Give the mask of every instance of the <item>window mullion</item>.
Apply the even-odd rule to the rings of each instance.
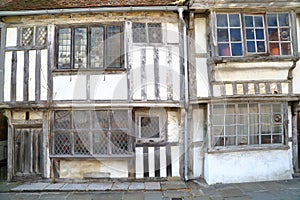
[[[74,56],[75,48],[75,44],[74,46],[75,42],[75,28],[73,27],[71,27],[71,53],[70,58],[71,56],[70,63],[70,69],[74,69],[74,64],[75,54]]]
[[[259,136],[259,144],[261,144],[261,136],[262,138],[261,131],[261,104],[258,104],[258,113],[259,119],[257,120],[259,120],[258,125],[259,127],[258,126]]]

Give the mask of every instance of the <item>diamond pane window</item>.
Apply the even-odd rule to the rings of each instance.
[[[71,129],[71,112],[69,111],[59,111],[55,112],[54,128],[56,129],[65,130]]]
[[[74,154],[87,155],[89,154],[90,145],[89,142],[90,141],[89,138],[89,134],[87,133],[74,133]]]
[[[26,28],[22,28],[22,46],[31,46],[33,45],[34,33],[34,28],[32,27],[28,27]]]
[[[71,154],[71,135],[68,133],[56,133],[54,136],[54,154],[62,155]]]
[[[93,134],[93,153],[96,154],[108,154],[108,140],[107,133],[103,132],[97,132]]]
[[[87,29],[85,28],[75,28],[74,53],[74,68],[87,68]]]
[[[121,54],[122,50],[121,45],[121,36],[120,38],[121,31],[121,27],[119,26],[110,26],[108,27],[107,28],[106,49],[106,66],[109,68],[117,68],[121,67]]]
[[[36,46],[41,46],[46,45],[47,41],[47,27],[37,27],[36,30]]]
[[[103,44],[104,36],[104,28],[102,27],[92,27],[91,30],[91,38],[90,57],[90,64],[91,68],[103,68],[104,66],[103,60],[104,56],[104,42]]]
[[[158,43],[162,43],[162,28],[161,23],[133,23],[132,28],[133,35],[132,33],[134,43],[149,43],[153,44]]]
[[[111,132],[111,138],[112,154],[127,154],[129,149],[129,141],[128,134],[124,132],[118,131],[115,131]]]
[[[144,138],[159,138],[160,133],[159,126],[159,117],[141,117],[141,137]]]

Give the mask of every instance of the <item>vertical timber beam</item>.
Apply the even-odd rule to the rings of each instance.
[[[13,127],[11,123],[12,119],[12,116],[11,111],[7,110],[6,110],[4,114],[7,118],[8,129],[7,130],[7,165],[7,180],[10,181],[12,180],[13,175],[14,171],[13,170],[14,166],[13,161],[14,145],[13,138]]]
[[[5,56],[4,51],[6,36],[6,30],[4,26],[0,25],[0,87],[0,102],[3,102],[4,100],[4,68]]]

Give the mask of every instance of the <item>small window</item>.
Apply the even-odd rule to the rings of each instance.
[[[21,47],[31,47],[29,48],[38,47],[45,47],[45,46],[47,43],[47,27],[45,26],[41,26],[43,27],[24,27],[21,29],[20,38],[21,43]]]
[[[122,26],[118,25],[100,25],[98,26],[89,26],[75,27],[59,28],[57,32],[58,36],[58,50],[57,63],[58,69],[84,69],[89,68],[96,69],[117,68],[121,68],[123,64],[123,47],[122,43],[123,37],[122,30]]]
[[[283,13],[255,14],[256,15],[236,13],[231,14],[221,13],[216,15],[217,44],[218,42],[218,55],[222,57],[233,57],[257,55],[257,54],[274,56],[278,55],[285,56],[292,55],[292,43],[290,34],[291,28],[290,17],[288,13]],[[243,21],[241,21],[241,16],[243,16]]]
[[[136,43],[149,43],[153,44],[158,43],[162,43],[162,34],[161,23],[133,23],[132,27],[133,37],[133,42]]]

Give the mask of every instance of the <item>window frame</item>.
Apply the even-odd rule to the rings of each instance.
[[[155,45],[159,45],[163,44],[164,39],[163,34],[163,24],[160,22],[132,22],[132,43],[136,45],[139,44]],[[135,42],[134,39],[135,34],[134,31],[134,24],[144,24],[145,26],[145,37],[146,41],[144,42]],[[160,42],[151,42],[149,36],[149,24],[159,24],[160,26]]]
[[[287,11],[280,12],[266,12],[262,13],[238,12],[219,12],[215,14],[215,41],[216,39],[215,56],[223,58],[233,58],[258,57],[269,56],[276,57],[290,57],[294,56],[294,47],[293,42],[295,39],[292,33],[294,32],[292,17],[291,13]],[[218,41],[218,22],[217,15],[225,15],[226,13],[228,22],[228,16],[231,14],[239,14],[240,24],[240,30],[242,34],[242,56],[232,56],[232,51],[230,46],[229,55],[221,55],[220,52],[221,50],[218,45],[223,43]],[[285,13],[288,17],[288,26],[284,26],[276,25],[279,31],[283,27],[289,30],[289,41],[287,42],[277,41],[273,41],[280,43],[278,44],[284,43],[288,44],[290,48],[290,54],[286,55],[282,53],[281,47],[280,46],[279,54],[275,54],[271,52],[270,43],[268,30],[270,27],[267,22],[268,16],[273,15],[277,15],[277,22],[279,22],[278,15],[284,15]],[[253,17],[258,16],[262,16],[263,20],[263,24],[264,36],[265,52],[248,52],[247,40],[246,35],[246,29],[247,31],[245,16],[251,16]],[[227,26],[228,33],[230,28]]]
[[[79,24],[61,25],[56,27],[55,32],[55,69],[59,71],[63,71],[65,70],[69,71],[78,70],[121,70],[125,68],[125,61],[124,52],[125,54],[124,34],[125,24],[121,22],[112,22],[110,23],[103,23],[83,24]],[[120,48],[119,57],[120,66],[114,67],[108,66],[107,62],[108,58],[107,53],[108,55],[107,43],[108,33],[107,29],[110,27],[115,27],[115,26],[120,28],[120,45],[119,43]],[[103,47],[102,51],[103,55],[102,61],[104,66],[92,67],[91,64],[91,44],[92,28],[103,28]],[[75,29],[79,28],[84,28],[87,30],[86,37],[87,42],[86,45],[86,67],[81,67],[75,68],[75,55],[74,57],[75,51]],[[59,67],[59,29],[69,29],[71,30],[70,59],[70,66],[64,67]]]
[[[131,110],[123,109],[119,109],[117,110],[58,110],[54,111],[52,116],[51,137],[51,150],[50,157],[65,158],[72,157],[70,158],[109,157],[131,157],[133,154],[133,140],[131,135],[130,137],[131,127],[130,123],[131,115]],[[111,122],[112,124],[114,120],[113,113],[120,111],[126,113],[127,121],[127,127],[112,127]],[[127,145],[125,151],[122,146],[118,146],[119,139],[116,144],[113,140],[116,134],[120,134],[126,134],[127,141]],[[66,128],[62,128],[60,124],[56,124],[56,113],[66,113],[66,118],[61,118],[70,120],[69,121]],[[87,114],[87,118],[78,118],[79,123],[83,120],[88,123],[82,126],[82,124],[75,124],[73,120],[77,121],[74,116],[76,112],[84,112]],[[105,115],[107,118],[108,127],[101,126],[101,121],[96,115],[97,112],[105,113]],[[101,142],[100,147],[97,147],[96,142],[97,138],[103,139],[104,136],[105,140]],[[64,138],[68,138],[66,143],[59,141],[57,141],[57,137]],[[84,149],[81,147],[84,141],[79,141],[75,139],[78,138],[81,140],[86,140],[85,144]],[[81,138],[80,134],[84,134],[84,138]],[[100,122],[96,127],[95,122]],[[101,145],[105,144],[105,147],[102,147]],[[78,148],[76,150],[76,144]],[[61,123],[66,123],[62,121]],[[101,150],[104,149],[104,152]]]
[[[155,113],[141,112],[136,112],[135,115],[135,120],[136,128],[135,126],[136,132],[136,137],[137,143],[158,143],[165,142],[166,140],[166,126],[164,121],[164,117],[160,115]],[[158,117],[159,119],[159,137],[153,138],[146,137],[142,137],[141,128],[141,119],[144,117]]]
[[[286,102],[277,102],[273,103],[259,102],[229,102],[227,103],[214,103],[210,104],[210,140],[211,148],[223,148],[250,146],[248,147],[258,146],[283,145],[286,143],[286,129],[285,131],[287,111],[288,106]],[[243,113],[239,112],[239,106],[247,104],[247,112]],[[242,134],[237,130],[243,127],[243,125],[246,125],[246,134]],[[233,135],[227,134],[227,127],[232,127],[234,131]],[[219,107],[224,109],[218,112],[214,112],[214,107]],[[225,144],[233,141],[228,141],[228,138],[234,138],[234,144]],[[263,106],[269,106],[270,111],[263,111]],[[252,104],[253,108],[257,107],[257,112],[252,112],[250,108]],[[240,119],[244,118],[240,116],[244,116],[246,119],[246,123],[241,123]],[[233,108],[233,112],[227,112],[229,106]],[[276,106],[280,105],[280,111],[276,110]],[[275,132],[275,127],[279,128],[280,132]],[[275,142],[277,138],[280,142]],[[227,117],[232,115],[231,119]],[[269,132],[266,133],[267,128]],[[264,121],[266,119],[269,121]]]

